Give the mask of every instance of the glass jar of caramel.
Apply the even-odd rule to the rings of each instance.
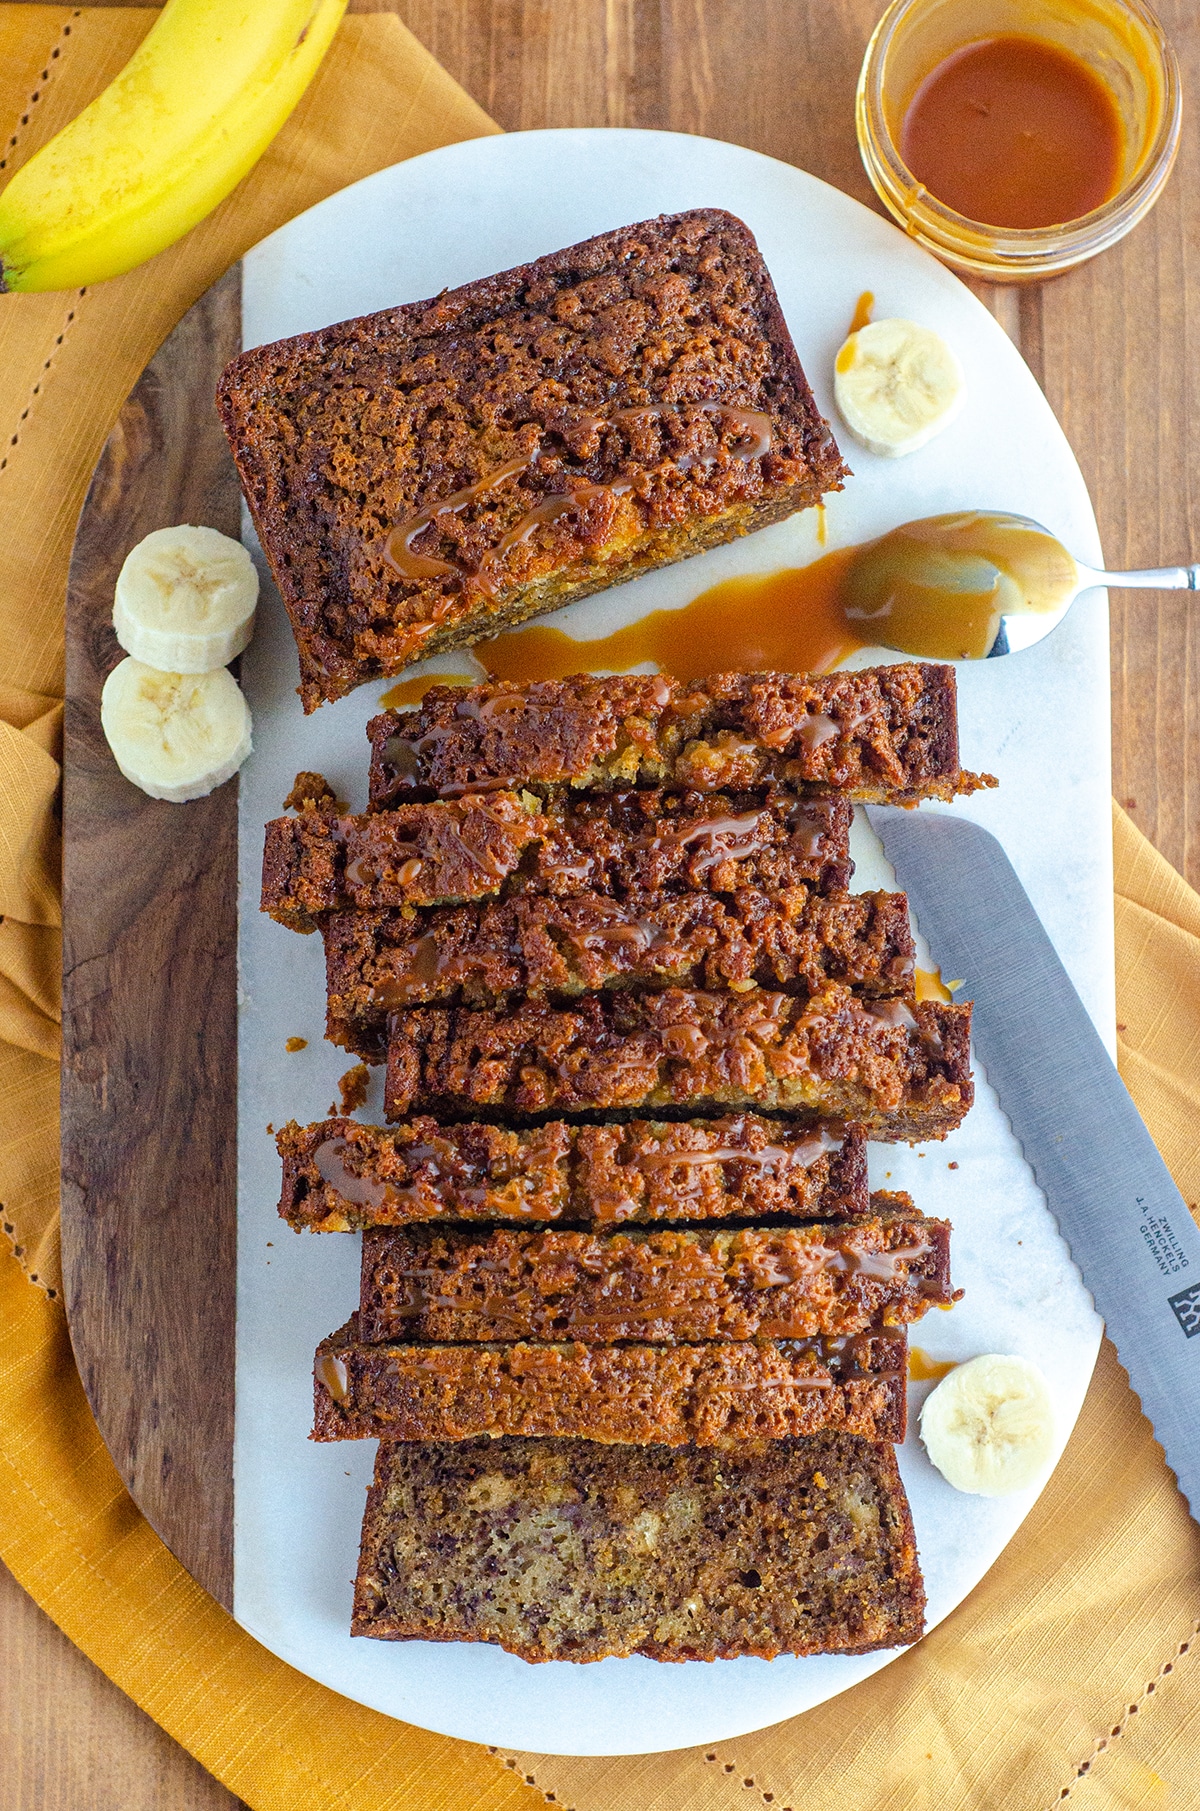
[[[993,281],[1039,280],[1068,270],[1116,242],[1149,211],[1169,176],[1180,138],[1181,99],[1178,63],[1158,21],[1142,0],[892,0],[868,44],[857,91],[856,124],[864,166],[882,201],[908,233],[953,268]]]

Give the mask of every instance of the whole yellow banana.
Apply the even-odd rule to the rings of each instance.
[[[83,287],[125,272],[173,243],[214,208],[250,170],[290,114],[315,73],[345,9],[346,0],[170,0],[134,56],[106,90],[20,169],[0,195],[0,290],[29,291]]]

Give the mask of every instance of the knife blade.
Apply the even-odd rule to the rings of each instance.
[[[964,977],[963,999],[973,999],[972,1035],[980,1058],[1092,1297],[1195,1520],[1200,1521],[1200,1229],[1189,1211],[999,841],[976,823],[947,815],[871,806],[866,810],[943,973]]]

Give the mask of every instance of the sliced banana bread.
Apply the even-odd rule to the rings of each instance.
[[[391,1015],[384,1108],[389,1121],[415,1112],[503,1119],[562,1113],[720,1112],[738,1108],[783,1112],[812,1122],[834,1120],[861,1123],[883,1138],[918,1140],[942,1137],[961,1121],[972,1099],[969,1057],[970,1006],[861,1000],[842,986],[831,985],[807,1000],[759,989],[743,996],[671,988],[642,994],[623,990],[586,997],[568,1009],[530,1001],[506,1010],[424,1007]]]
[[[825,895],[846,889],[854,868],[849,858],[850,804],[839,797],[803,799],[776,787],[764,794],[674,793],[653,789],[539,801],[529,792],[494,791],[351,817],[317,808],[266,825],[261,909],[292,929],[311,932],[333,910],[433,906],[519,894],[561,897],[589,891],[619,899],[696,891],[721,894],[749,887],[775,894],[803,885]]]
[[[629,1341],[663,1344],[848,1335],[919,1320],[933,1305],[949,1306],[956,1299],[949,1273],[950,1224],[919,1215],[908,1196],[876,1194],[871,1214],[850,1222],[714,1230],[682,1228],[618,1231],[496,1229],[486,1233],[423,1225],[366,1232],[362,1249],[359,1336],[365,1342],[581,1341],[595,1345]]]
[[[912,996],[915,953],[904,894],[872,893],[826,898],[800,886],[773,897],[748,887],[729,897],[695,893],[664,897],[643,894],[620,901],[587,891],[568,898],[523,897],[484,904],[334,913],[324,922],[328,1039],[373,1062],[386,1058],[388,1013],[418,1004],[504,1006],[522,999],[572,999],[595,989],[679,986],[745,993],[760,986],[806,997],[835,980],[865,999]]]
[[[901,1441],[905,1433],[907,1340],[903,1330],[819,1340],[591,1346],[580,1343],[432,1344],[365,1344],[354,1317],[316,1351],[314,1439],[334,1440],[376,1437],[409,1440],[465,1439],[485,1435],[569,1436],[618,1443],[736,1445],[748,1439],[792,1437],[834,1428],[885,1441]]]
[[[661,675],[576,676],[524,685],[498,681],[470,688],[433,686],[415,712],[381,714],[366,726],[371,745],[370,796],[374,810],[407,800],[521,786],[546,795],[573,788],[612,790],[640,787],[726,791],[778,784],[806,792],[843,794],[856,800],[908,803],[931,797],[947,799],[997,782],[965,772],[959,765],[955,672],[951,666],[899,661],[886,667],[824,674],[725,673],[685,682]]]
[[[558,1121],[524,1130],[471,1122],[443,1126],[429,1117],[418,1117],[386,1129],[339,1117],[303,1127],[291,1122],[276,1135],[284,1172],[279,1214],[298,1230],[335,1231],[427,1221],[575,1222],[583,1226],[781,1216],[802,1220],[862,1215],[868,1208],[865,1138],[861,1127],[804,1126],[743,1114],[709,1120],[670,1122],[635,1120],[623,1125],[577,1126]]]
[[[307,934],[317,929],[325,916],[340,908],[363,906],[428,906],[495,895],[516,874],[527,851],[538,847],[550,829],[548,819],[533,794],[502,791],[488,795],[405,806],[383,815],[346,816],[329,809],[304,809],[296,816],[270,820],[265,829],[260,909],[291,929]]]

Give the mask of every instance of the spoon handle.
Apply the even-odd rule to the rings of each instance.
[[[1102,572],[1079,566],[1081,579],[1086,587],[1105,586],[1122,589],[1200,590],[1200,563],[1191,565],[1127,572]]]

